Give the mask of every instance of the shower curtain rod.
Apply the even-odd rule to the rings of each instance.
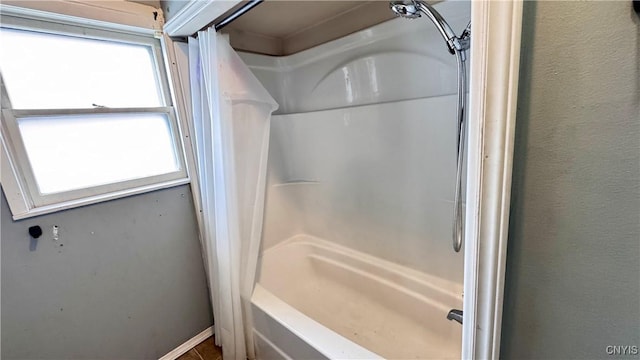
[[[264,0],[251,0],[238,9],[224,18],[219,22],[214,25],[215,31],[219,31],[227,25],[253,8],[261,3]]]

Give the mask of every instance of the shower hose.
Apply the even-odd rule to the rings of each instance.
[[[455,252],[459,252],[462,246],[463,232],[463,211],[462,200],[462,178],[467,126],[465,119],[466,80],[466,75],[465,60],[466,62],[465,50],[457,50],[455,51],[458,68],[458,104],[457,108],[458,118],[457,161],[456,180],[456,185],[454,199],[453,234],[453,247]]]

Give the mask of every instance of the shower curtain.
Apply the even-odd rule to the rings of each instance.
[[[189,59],[193,114],[193,127],[195,131],[196,168],[200,184],[202,240],[214,316],[215,343],[222,346],[225,360],[251,359],[255,357],[252,338],[250,299],[253,289],[262,229],[270,121],[271,113],[277,109],[278,105],[242,61],[229,44],[226,37],[218,34],[212,28],[198,33],[198,38],[189,38]]]

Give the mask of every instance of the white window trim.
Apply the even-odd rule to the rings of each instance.
[[[3,0],[0,6],[0,14],[24,18],[92,28],[137,34],[160,34],[164,25],[164,18],[161,10],[153,7],[126,1],[70,0],[27,1],[23,0]]]
[[[4,1],[0,6],[0,13],[3,18],[3,25],[13,28],[44,30],[49,33],[76,33],[80,27],[83,35],[89,38],[105,38],[136,43],[140,40],[139,36],[154,36],[153,43],[155,64],[160,73],[163,98],[166,106],[158,108],[130,109],[119,109],[115,111],[133,112],[150,111],[167,114],[171,124],[180,171],[166,174],[44,196],[34,196],[33,191],[37,191],[25,154],[18,154],[25,149],[20,147],[21,137],[13,133],[15,129],[11,130],[11,121],[3,121],[0,133],[1,146],[0,179],[14,220],[22,219],[175,186],[190,183],[192,178],[188,175],[193,166],[192,156],[185,145],[189,135],[184,136],[185,123],[182,108],[177,102],[172,91],[173,83],[169,75],[169,64],[176,60],[165,58],[167,54],[163,48],[166,44],[166,39],[161,32],[163,19],[161,10],[145,5],[116,1],[72,1],[58,0],[42,2]],[[2,96],[3,115],[16,117],[58,112],[67,114],[73,112],[87,114],[104,112],[104,109],[26,110],[12,110],[7,97]],[[47,23],[32,26],[33,20]],[[69,195],[73,196],[73,200],[64,200]],[[149,46],[149,42],[141,41]],[[6,94],[5,88],[1,93]],[[115,109],[108,109],[109,113]]]

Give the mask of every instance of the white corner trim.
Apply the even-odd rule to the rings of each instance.
[[[522,0],[504,1],[472,1],[472,34],[471,57],[468,168],[465,247],[463,359],[499,359],[508,226],[509,218],[513,148],[519,70],[522,12]]]
[[[201,332],[177,347],[165,355],[158,360],[174,360],[187,352],[194,347],[213,335],[213,326],[206,329]]]
[[[191,0],[173,15],[167,14],[168,18],[164,26],[164,32],[171,36],[190,36],[206,26],[241,2],[240,0]]]

